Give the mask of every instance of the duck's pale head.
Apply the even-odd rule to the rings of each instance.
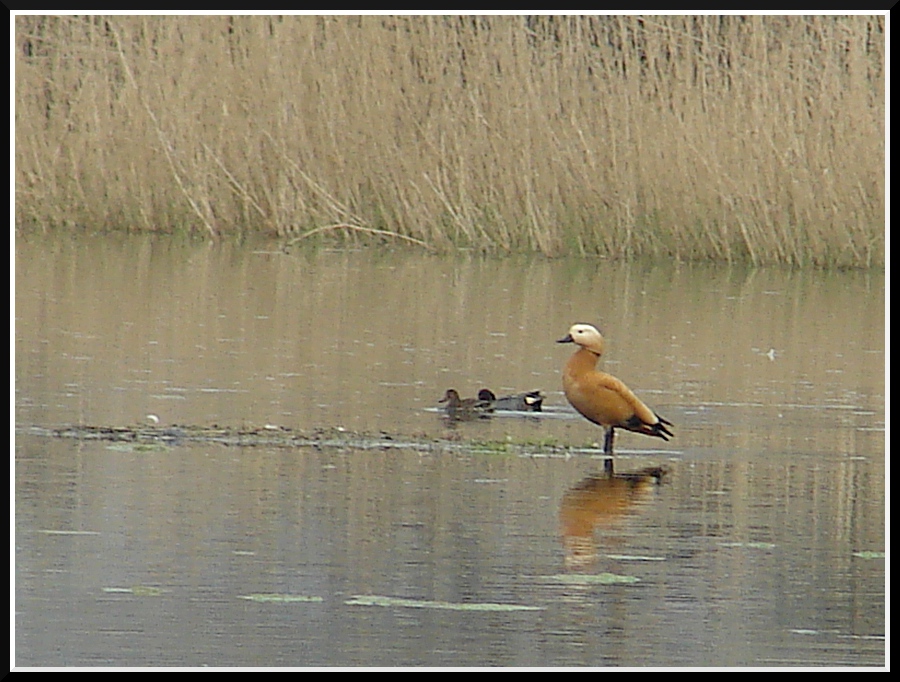
[[[558,340],[558,343],[574,343],[599,355],[603,354],[605,343],[602,334],[593,325],[582,323],[576,323],[570,327],[568,334],[563,338]]]

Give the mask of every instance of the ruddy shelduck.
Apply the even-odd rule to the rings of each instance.
[[[604,452],[611,458],[613,454],[614,429],[619,428],[667,440],[674,435],[667,427],[674,425],[652,411],[620,380],[596,369],[596,365],[604,350],[605,342],[600,332],[592,325],[579,323],[572,326],[565,338],[559,339],[557,343],[574,343],[580,347],[570,358],[563,371],[563,386],[566,397],[570,403],[579,413],[592,422],[605,428]],[[611,470],[610,459],[607,466]]]

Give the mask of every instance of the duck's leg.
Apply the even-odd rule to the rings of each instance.
[[[614,427],[608,427],[605,432],[604,447],[604,453],[612,458],[613,453]]]
[[[614,427],[608,427],[605,432],[604,447],[604,453],[606,456],[604,463],[604,471],[607,475],[612,476],[614,472],[614,456],[613,451],[614,431]]]
[[[604,459],[604,475],[609,478],[612,478],[614,475],[614,461],[612,457],[608,457]]]

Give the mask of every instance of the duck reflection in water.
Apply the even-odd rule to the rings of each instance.
[[[565,566],[570,569],[582,569],[590,566],[598,559],[598,543],[594,536],[597,530],[614,527],[644,504],[655,485],[661,482],[666,473],[663,467],[650,467],[634,473],[615,474],[608,468],[603,474],[588,477],[567,491],[563,497],[560,509],[560,519],[562,539],[565,551]]]

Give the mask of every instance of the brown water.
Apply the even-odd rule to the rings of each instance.
[[[68,238],[48,235],[17,238],[15,331],[16,661],[18,665],[176,665],[681,666],[885,665],[885,575],[885,546],[885,358],[883,274],[802,272],[575,260],[444,258],[399,250],[281,252],[272,246],[198,243],[120,236]],[[664,478],[597,479],[603,463],[595,454],[564,457],[549,445],[592,446],[603,432],[566,409],[558,372],[573,348],[554,344],[576,320],[598,324],[609,341],[605,365],[676,426],[671,443],[623,432],[617,439],[617,473],[665,467]],[[449,437],[470,448],[279,449],[184,445],[161,449],[51,439],[30,433],[30,426],[142,424],[151,413],[164,424],[277,425],[301,429],[342,427],[422,443]],[[435,410],[446,387],[473,396],[482,385],[500,392],[542,389],[549,414],[539,418],[502,417],[450,425]]]

